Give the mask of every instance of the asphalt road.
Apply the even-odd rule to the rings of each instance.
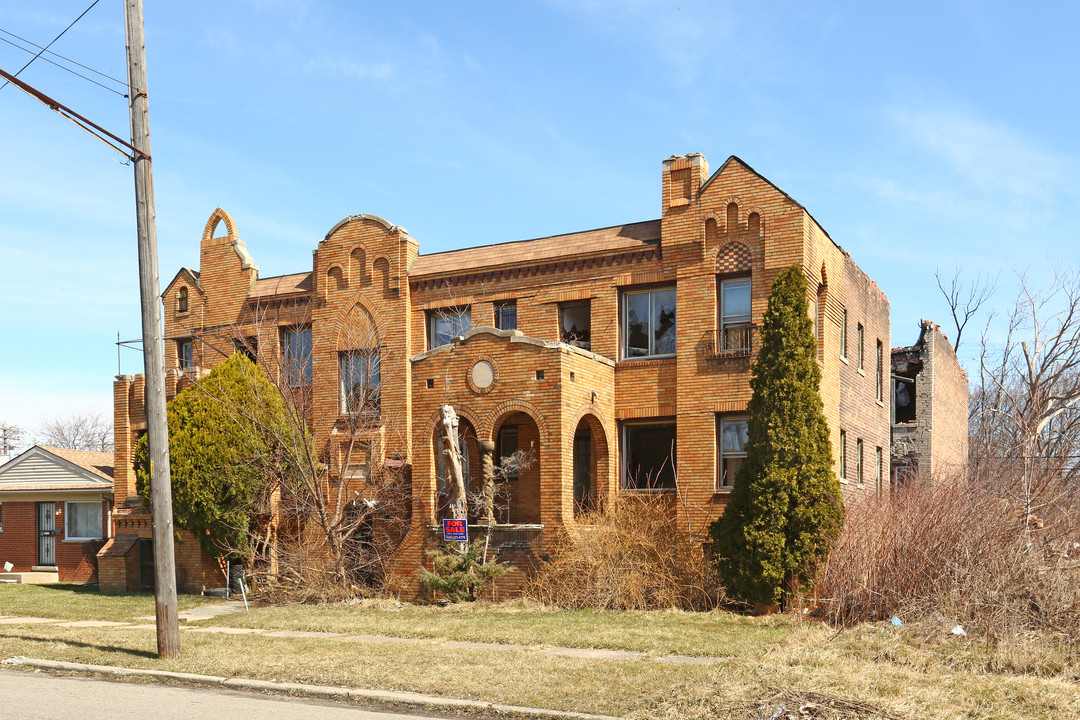
[[[4,720],[76,720],[83,718],[98,720],[230,720],[429,720],[446,716],[407,714],[366,710],[333,701],[265,696],[247,692],[206,688],[194,688],[145,683],[119,682],[89,678],[56,676],[41,672],[0,670],[0,717]]]

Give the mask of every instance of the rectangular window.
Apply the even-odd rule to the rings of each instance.
[[[623,487],[632,490],[645,490],[675,488],[676,474],[675,468],[676,458],[676,425],[674,421],[669,422],[627,423],[623,425],[622,441],[623,473]]]
[[[883,343],[879,339],[876,343],[876,399],[880,402],[883,398],[884,373],[883,358]]]
[[[562,304],[560,308],[560,342],[591,350],[591,305],[589,301]]]
[[[858,369],[864,369],[864,328],[861,323],[857,325],[858,358]]]
[[[864,464],[863,441],[861,438],[857,438],[856,477],[858,483],[862,484],[864,480]]]
[[[847,475],[846,441],[846,431],[841,428],[840,433],[839,462],[839,469],[840,479],[846,479]]]
[[[182,370],[194,367],[193,341],[189,339],[177,341],[177,351],[179,367]]]
[[[428,348],[433,348],[448,344],[456,337],[463,335],[472,329],[471,310],[468,306],[463,308],[443,308],[428,312]]]
[[[499,429],[497,451],[498,463],[502,473],[502,480],[517,480],[519,476],[515,454],[519,451],[518,430],[517,425],[504,425]],[[514,460],[508,462],[509,458]]]
[[[676,354],[676,289],[672,287],[653,290],[630,292],[625,293],[623,297],[623,358],[655,356],[668,356]]]
[[[339,361],[340,393],[341,414],[361,413],[367,415],[378,416],[380,412],[380,353],[378,348],[369,350],[357,350],[340,353]]]
[[[723,351],[750,350],[751,316],[751,283],[749,279],[720,281],[720,312],[720,340],[719,349]]]
[[[847,358],[847,311],[845,307],[842,312],[842,318],[840,332],[840,356]]]
[[[720,453],[717,485],[719,489],[728,489],[733,488],[736,474],[746,456],[745,448],[748,436],[748,419],[744,417],[721,417],[718,426],[720,441],[719,445]]]
[[[876,486],[879,493],[882,487],[884,470],[883,461],[883,451],[880,446],[876,448]]]
[[[312,331],[310,327],[294,327],[292,328],[282,328],[281,333],[282,359],[283,358],[282,368],[286,375],[285,381],[288,386],[294,387],[304,385],[310,385],[312,380]]]
[[[494,308],[494,316],[495,328],[503,330],[517,330],[517,322],[516,301],[506,301],[508,302],[497,303]]]
[[[100,539],[102,535],[101,501],[95,502],[65,502],[65,540],[77,540]]]

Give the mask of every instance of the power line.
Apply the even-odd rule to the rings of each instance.
[[[94,0],[90,6],[85,10],[51,41],[48,45],[43,48],[21,68],[13,75],[17,76],[31,64],[35,60],[39,57],[58,40],[91,10],[101,0]],[[0,90],[6,87],[9,83],[5,81],[4,85],[0,86]]]
[[[59,68],[79,77],[108,91],[123,97],[128,97],[123,93],[119,92],[95,80],[53,61],[48,58],[42,57],[41,59]],[[4,42],[28,53],[32,52],[4,38],[0,37],[0,41]],[[40,58],[40,53],[33,58],[35,59]],[[6,82],[0,89],[10,83]],[[26,65],[22,67],[25,69]]]
[[[73,59],[50,50],[22,37],[0,27],[0,33],[7,35],[29,45],[39,49],[43,52],[63,60],[116,83],[124,87],[128,86],[126,81],[114,77],[83,64]],[[21,47],[13,43],[9,43],[30,54],[33,51]],[[56,63],[54,61],[53,64],[66,69]],[[52,62],[48,58],[42,57],[47,61]]]

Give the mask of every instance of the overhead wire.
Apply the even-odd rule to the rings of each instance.
[[[40,54],[35,56],[34,60],[39,58],[59,68],[79,77],[108,91],[123,97],[127,97],[127,95],[73,70],[45,57],[40,57]],[[4,42],[28,53],[32,51],[22,47],[0,36],[0,42]],[[0,91],[9,84],[9,81],[5,81],[4,85],[0,86]],[[25,69],[26,65],[22,68]]]
[[[127,86],[126,81],[119,79],[83,64],[73,59],[53,51],[49,50],[47,46],[43,47],[23,37],[2,28],[0,28],[0,33],[7,35],[40,50],[49,55],[54,56],[125,87]],[[19,48],[29,53],[33,52],[25,48]],[[48,58],[41,58],[48,61]]]
[[[16,77],[37,59],[41,57],[45,52],[92,9],[97,5],[100,0],[94,0],[91,4],[62,31],[55,37],[43,48],[33,43],[29,43],[41,49],[13,75]],[[47,58],[43,58],[48,62],[72,73],[121,96],[126,96],[114,90],[74,71],[50,60]],[[28,52],[32,52],[23,48],[12,42],[4,40],[13,46]],[[7,80],[3,85],[0,85],[0,90],[4,89],[9,83]],[[14,34],[4,32],[17,38]],[[115,77],[110,79],[115,81]]]

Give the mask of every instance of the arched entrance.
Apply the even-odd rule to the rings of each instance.
[[[574,515],[578,516],[594,508],[603,491],[603,480],[607,475],[607,445],[603,428],[598,419],[592,415],[585,415],[578,423],[573,436],[572,445],[572,474]]]
[[[505,417],[494,431],[496,476],[495,517],[499,524],[531,524],[540,523],[540,486],[541,468],[539,428],[531,416],[522,412],[515,412]]]

